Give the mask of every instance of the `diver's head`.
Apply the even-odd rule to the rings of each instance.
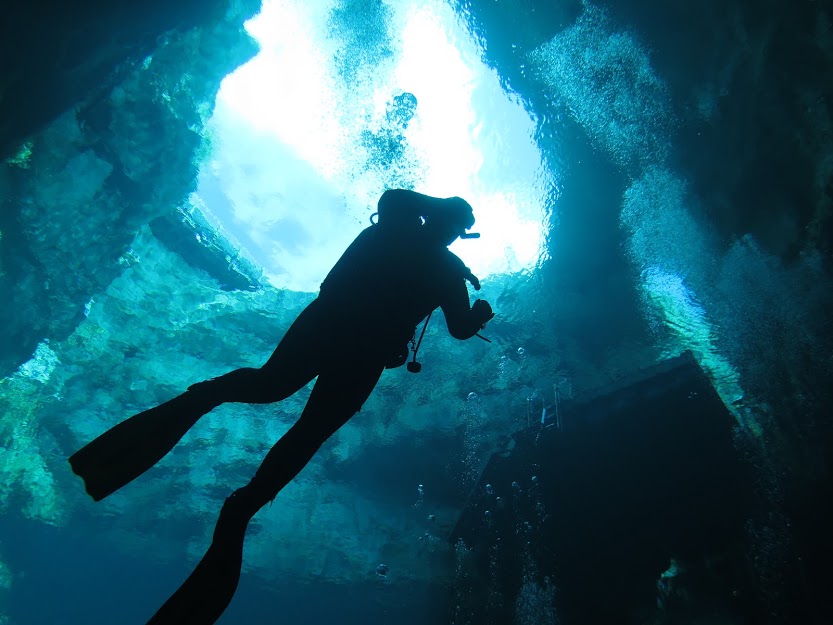
[[[475,220],[472,207],[464,200],[458,197],[446,198],[442,211],[438,211],[426,219],[424,226],[429,234],[444,245],[448,246],[459,237],[468,238],[474,238],[479,235],[469,234],[465,232],[474,226]]]

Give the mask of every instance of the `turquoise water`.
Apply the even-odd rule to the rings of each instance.
[[[146,622],[202,557],[224,498],[250,478],[268,448],[295,422],[309,391],[272,406],[225,405],[203,419],[159,466],[99,504],[88,499],[65,459],[85,443],[132,414],[166,401],[200,380],[264,362],[338,255],[363,226],[383,188],[395,186],[471,198],[484,236],[453,249],[476,270],[498,315],[484,333],[493,343],[455,341],[433,320],[420,351],[423,372],[388,371],[365,406],[249,527],[240,589],[219,623],[326,622],[597,624],[593,606],[576,610],[575,595],[610,602],[620,623],[827,623],[824,600],[830,517],[821,494],[829,491],[831,340],[830,264],[832,16],[824,3],[670,2],[284,2],[270,3],[279,21],[245,23],[260,7],[241,2],[203,26],[176,28],[31,135],[0,165],[0,286],[4,299],[0,345],[0,624]],[[744,510],[735,549],[704,545],[702,557],[668,552],[642,596],[629,603],[611,590],[617,579],[599,572],[595,595],[558,575],[559,556],[528,540],[525,567],[449,539],[492,453],[539,418],[542,408],[626,385],[633,375],[690,350],[732,420],[727,430],[754,504]],[[235,82],[220,82],[272,45],[289,55],[252,83],[278,86],[275,94],[217,96]],[[271,97],[288,107],[279,121],[252,117],[244,104]],[[516,521],[535,537],[558,508]],[[672,502],[656,499],[657,518]],[[581,476],[561,478],[580,490]],[[599,474],[614,466],[602,455]],[[411,53],[429,65],[410,66]]]

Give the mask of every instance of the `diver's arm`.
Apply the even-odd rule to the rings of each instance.
[[[468,291],[463,280],[458,280],[452,287],[448,289],[446,299],[441,305],[446,321],[449,332],[455,339],[466,340],[477,334],[494,315],[488,301],[477,299],[470,308]]]

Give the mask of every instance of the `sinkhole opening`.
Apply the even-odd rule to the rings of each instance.
[[[463,196],[474,206],[480,240],[457,241],[451,248],[481,277],[533,269],[545,255],[546,200],[553,181],[534,139],[535,123],[518,96],[506,90],[498,73],[485,63],[482,43],[467,30],[464,19],[443,1],[411,0],[389,4],[353,0],[265,0],[261,12],[244,26],[260,45],[260,53],[223,80],[207,130],[211,147],[200,167],[198,187],[191,200],[241,251],[262,267],[267,280],[276,287],[315,293],[327,272],[356,235],[366,226],[384,188],[412,188],[432,196]]]

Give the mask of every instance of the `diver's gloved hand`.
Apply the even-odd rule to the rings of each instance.
[[[473,304],[471,309],[474,317],[478,325],[479,325],[482,330],[486,323],[496,316],[489,303],[485,300],[477,299]]]
[[[464,271],[466,272],[464,277],[467,281],[471,283],[475,290],[481,290],[481,285],[477,277],[473,275],[473,274],[467,266]]]

